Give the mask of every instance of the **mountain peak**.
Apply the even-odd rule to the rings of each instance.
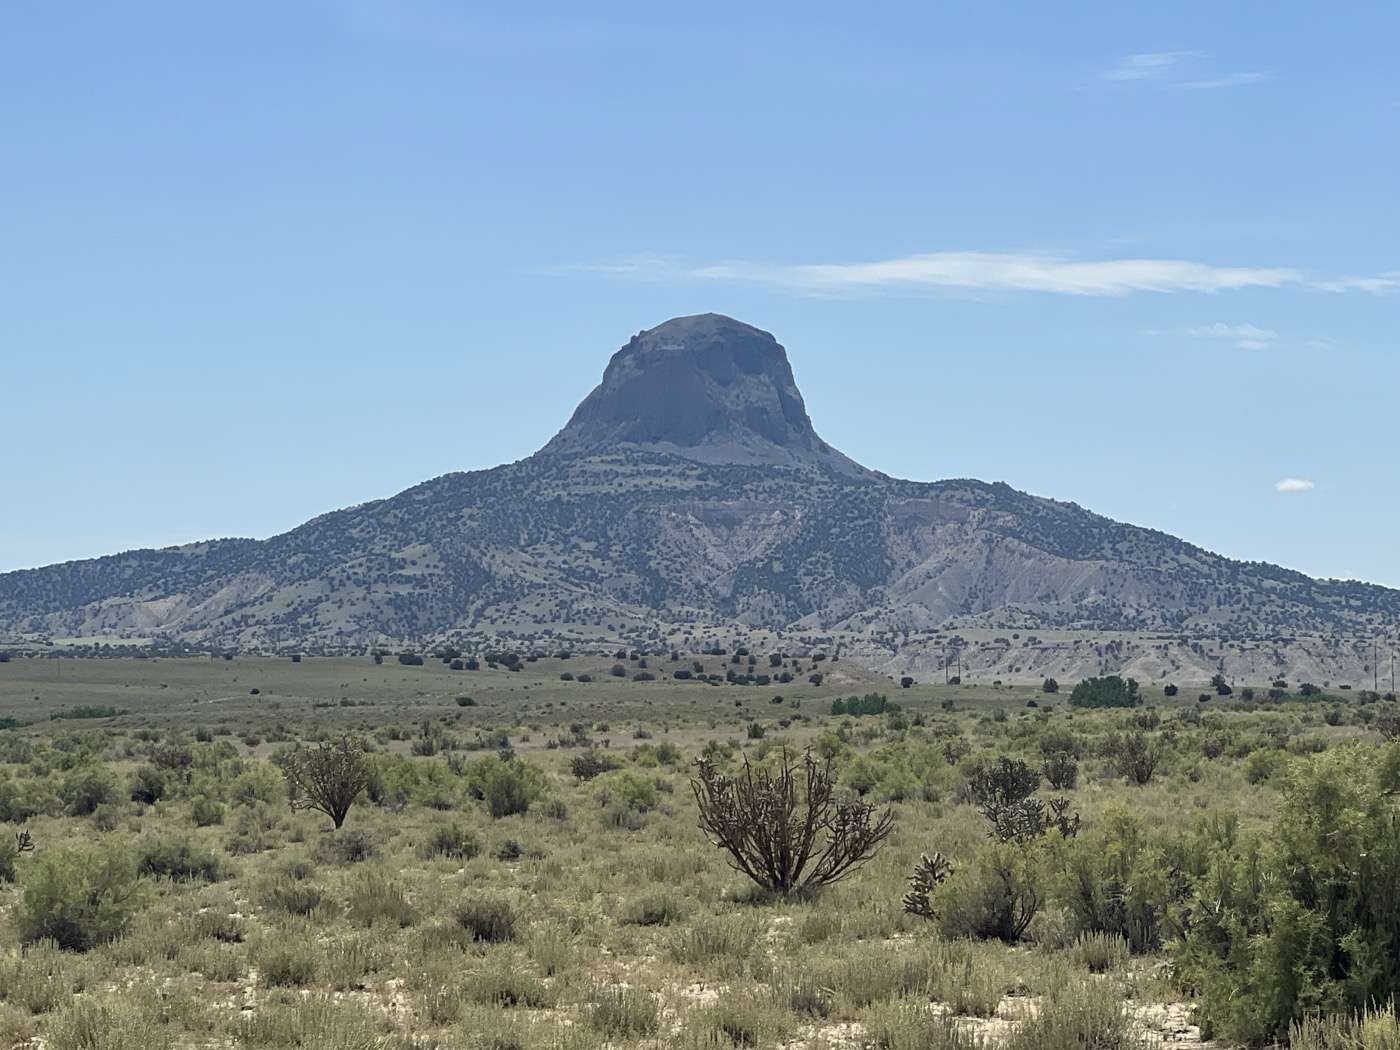
[[[870,473],[822,441],[814,430],[783,347],[770,333],[724,315],[708,313],[678,317],[639,333],[613,355],[598,386],[578,406],[566,427],[542,449],[545,454],[589,453],[619,448],[642,448],[675,453],[701,462],[784,465],[817,464],[849,475]]]

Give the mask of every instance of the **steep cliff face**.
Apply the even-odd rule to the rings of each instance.
[[[465,632],[574,633],[593,636],[696,623],[796,629],[917,631],[945,624],[1101,631],[1229,632],[1242,637],[1359,633],[1400,622],[1400,592],[1363,584],[1318,581],[1274,566],[1231,561],[1164,534],[1111,521],[1081,508],[971,479],[915,484],[866,470],[823,442],[813,428],[783,349],[768,333],[717,314],[675,319],[632,338],[610,361],[602,381],[545,449],[526,460],[484,471],[444,475],[387,499],[327,514],[266,541],[227,540],[125,554],[0,575],[0,635],[160,635],[224,645],[308,641],[353,645]]]
[[[853,476],[868,476],[872,473],[830,447],[814,430],[783,347],[768,333],[722,315],[705,314],[673,319],[636,335],[611,358],[601,382],[578,407],[566,427],[545,446],[541,454],[552,455],[635,449],[669,452],[705,463],[790,465],[813,464]]]

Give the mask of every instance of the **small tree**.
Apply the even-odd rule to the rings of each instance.
[[[1042,691],[1047,694],[1056,694],[1059,690],[1059,685],[1056,679],[1052,677],[1047,677],[1043,682],[1042,687]]]
[[[893,814],[888,810],[877,813],[875,807],[857,800],[837,800],[832,757],[818,758],[808,749],[799,761],[783,747],[773,768],[752,766],[745,758],[742,771],[734,777],[721,772],[709,758],[700,759],[691,786],[700,811],[699,825],[714,845],[728,852],[731,865],[760,886],[781,893],[810,889],[840,881],[870,858],[893,830]]]
[[[291,807],[295,810],[311,809],[329,816],[337,830],[341,827],[350,808],[369,783],[371,770],[362,745],[346,735],[336,741],[294,751],[284,760],[283,771],[287,783]]]
[[[1135,707],[1139,699],[1138,683],[1132,678],[1124,679],[1116,674],[1100,678],[1090,678],[1082,680],[1072,691],[1070,699],[1071,706],[1089,708],[1118,707]]]

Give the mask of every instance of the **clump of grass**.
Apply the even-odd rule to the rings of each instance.
[[[524,1007],[538,1009],[551,1005],[550,991],[539,979],[511,964],[493,966],[472,975],[468,980],[468,994],[476,1002],[504,1007]]]
[[[382,1030],[369,1011],[358,1004],[320,995],[296,998],[283,1002],[270,1002],[240,1019],[235,1029],[235,1041],[238,1046],[281,1050],[290,1046],[303,1050],[368,1050],[384,1045]]]
[[[1091,973],[1104,974],[1119,969],[1126,961],[1129,955],[1129,945],[1125,938],[1115,934],[1096,932],[1084,933],[1077,938],[1070,951],[1072,959]]]
[[[0,1001],[20,1006],[32,1015],[46,1014],[56,1009],[68,999],[74,990],[74,982],[69,974],[72,967],[71,957],[62,953],[52,941],[40,941],[21,953],[8,954],[0,958]]]
[[[201,974],[207,981],[229,983],[240,980],[247,972],[247,962],[242,952],[235,945],[217,942],[207,942],[188,945],[179,951],[178,960],[182,968],[188,972]]]
[[[839,915],[827,910],[812,910],[805,915],[797,925],[796,936],[801,943],[810,945],[825,942],[839,935],[841,931],[841,919]]]
[[[238,915],[232,914],[225,908],[210,907],[189,917],[187,928],[190,938],[198,940],[212,940],[232,944],[242,943],[246,935],[246,921]]]
[[[776,999],[794,1013],[802,1017],[817,1019],[828,1017],[834,1009],[834,991],[827,983],[805,966],[797,965],[779,971],[772,976],[769,983],[772,988]]]
[[[497,943],[513,940],[517,937],[518,920],[515,911],[507,901],[489,898],[479,898],[461,902],[454,910],[453,917],[458,927],[468,933],[474,942]]]
[[[1118,989],[1108,982],[1074,981],[1055,989],[1043,999],[1036,1014],[1015,1029],[1005,1044],[1005,1050],[1081,1050],[1087,1046],[1097,1050],[1143,1050],[1145,1043],[1132,1027]]]
[[[385,965],[385,946],[383,940],[375,931],[353,932],[336,938],[326,944],[321,954],[319,973],[322,981],[338,991],[363,988],[367,975],[380,971]]]
[[[922,999],[902,998],[873,1005],[861,1016],[870,1045],[878,1050],[982,1050],[985,1045],[966,1024],[959,1023],[952,1015],[931,1010],[928,1003]]]
[[[272,949],[258,960],[260,981],[267,987],[304,987],[310,985],[316,976],[316,958],[299,945],[289,945]]]
[[[368,927],[378,923],[387,923],[401,928],[413,925],[417,919],[417,913],[409,901],[403,888],[397,881],[380,871],[363,871],[352,881],[347,898],[346,915],[353,924]]]
[[[704,966],[722,962],[741,963],[753,956],[760,932],[750,915],[716,915],[698,921],[677,931],[670,941],[670,954],[675,961],[684,965]]]
[[[324,898],[323,891],[316,885],[307,881],[300,881],[284,875],[273,880],[264,891],[262,898],[264,906],[271,910],[298,916],[307,916],[321,906]]]
[[[86,997],[79,997],[71,1000],[65,1008],[54,1015],[47,1029],[45,1044],[48,1050],[168,1050],[175,1045],[172,1029],[147,1016],[139,1004],[121,1001],[95,1001]]]
[[[1291,1050],[1400,1050],[1400,1020],[1396,1014],[1394,1005],[1360,1015],[1306,1018],[1290,1026],[1287,1044]]]
[[[860,944],[848,947],[818,969],[819,978],[831,988],[839,1001],[851,1009],[859,1009],[879,1001],[898,997],[923,990],[928,981],[928,964],[924,955],[900,951],[881,944]]]
[[[655,998],[647,992],[620,986],[596,987],[585,1007],[585,1016],[590,1027],[608,1037],[624,1039],[653,1035],[659,1027],[659,1010]]]
[[[620,918],[621,923],[633,925],[650,926],[672,925],[685,917],[685,911],[680,902],[672,895],[665,892],[652,892],[629,902],[625,907]]]
[[[966,941],[935,945],[929,956],[927,992],[932,999],[945,1005],[952,1014],[962,1016],[993,1017],[1010,983],[1002,954],[993,948]]]
[[[790,1016],[771,1000],[754,993],[736,993],[723,996],[716,1004],[697,1010],[685,1020],[686,1033],[690,1040],[701,1046],[725,1045],[737,1048],[767,1046],[780,1042],[790,1030]]]

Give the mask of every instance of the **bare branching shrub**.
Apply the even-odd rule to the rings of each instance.
[[[1109,745],[1114,762],[1120,774],[1130,783],[1141,786],[1149,783],[1162,756],[1162,747],[1142,730],[1135,730],[1112,737]]]
[[[1056,751],[1046,755],[1043,762],[1042,769],[1045,778],[1051,787],[1058,790],[1071,790],[1075,788],[1079,771],[1078,762],[1073,754],[1067,751]]]
[[[710,759],[701,759],[691,784],[700,812],[700,826],[715,845],[727,851],[732,866],[766,889],[784,893],[835,883],[872,857],[893,829],[893,814],[857,800],[837,799],[832,757],[818,758],[808,749],[799,761],[783,747],[773,767],[754,767],[745,759],[742,771],[733,776],[722,773]]]
[[[289,754],[282,765],[293,810],[310,809],[323,813],[331,819],[336,829],[341,827],[351,806],[368,785],[371,771],[362,746],[359,742],[347,736],[312,748],[303,748]]]

